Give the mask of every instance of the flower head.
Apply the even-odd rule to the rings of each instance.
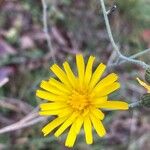
[[[37,90],[36,95],[41,98],[46,100],[50,102],[39,105],[42,110],[38,114],[48,116],[53,115],[57,117],[42,129],[45,136],[52,132],[53,130],[57,128],[54,134],[57,137],[61,135],[69,127],[69,132],[66,139],[65,145],[69,147],[73,146],[78,135],[82,127],[84,128],[86,143],[91,144],[93,143],[92,128],[93,126],[97,133],[102,138],[106,133],[105,129],[101,121],[104,119],[104,114],[101,109],[109,109],[114,110],[119,109],[124,110],[128,109],[128,104],[125,102],[108,100],[108,95],[118,89],[120,86],[119,82],[117,82],[118,77],[116,74],[112,73],[108,75],[104,78],[100,80],[101,77],[106,67],[103,63],[99,64],[95,71],[93,73],[92,68],[95,58],[96,57],[90,56],[86,65],[85,64],[83,57],[80,53],[76,57],[77,71],[78,75],[75,75],[72,71],[67,61],[63,63],[63,71],[59,66],[55,64],[50,68],[54,74],[58,77],[59,81],[53,78],[50,78],[49,81],[42,81],[40,87],[44,90]]]
[[[145,87],[145,88],[147,91],[147,93],[150,93],[150,85],[149,85],[143,81],[138,78],[137,77],[138,82],[144,87]]]

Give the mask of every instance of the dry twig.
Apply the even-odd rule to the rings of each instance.
[[[9,80],[7,77],[1,80],[0,81],[0,87],[1,87],[6,84]]]
[[[52,57],[53,62],[57,61],[55,60],[55,56],[51,41],[51,37],[48,31],[48,24],[47,19],[48,21],[47,12],[47,4],[45,0],[42,0],[43,12],[43,29],[45,33],[48,46],[50,52]]]
[[[12,124],[0,129],[0,134],[1,134],[13,131],[27,127],[31,126],[38,123],[39,122],[45,121],[47,119],[46,117],[42,117],[38,116],[38,108],[35,108],[34,110],[22,119],[19,121],[13,124]]]

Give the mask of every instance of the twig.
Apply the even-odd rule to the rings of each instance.
[[[14,105],[4,101],[0,100],[0,107],[5,108],[18,112],[19,111],[17,106]]]
[[[24,101],[23,101],[20,99],[11,98],[7,97],[1,97],[0,102],[0,106],[6,108],[10,109],[17,112],[23,112],[24,114],[28,114],[33,108],[33,107]]]
[[[129,57],[130,58],[136,58],[148,53],[149,52],[150,54],[150,48],[146,49],[140,52]]]
[[[0,87],[1,87],[6,84],[9,80],[7,77],[1,80],[0,81]]]
[[[31,126],[38,123],[39,122],[41,122],[47,119],[44,117],[37,117],[28,122],[22,122],[22,120],[10,125],[5,127],[1,129],[0,130],[0,134],[1,134],[13,131],[27,127]]]
[[[107,66],[110,66],[110,63],[111,65],[116,57],[116,51],[113,51],[111,54],[107,63]]]
[[[30,120],[39,116],[37,110],[38,112],[38,107],[34,109],[33,110],[33,111],[24,117],[21,121],[21,122],[25,122],[30,121]]]
[[[129,108],[136,108],[134,107],[140,106],[141,102],[142,101],[135,101],[137,102],[132,102],[134,103],[129,104]]]
[[[127,56],[122,55],[119,49],[114,40],[110,26],[110,23],[109,22],[107,13],[106,8],[104,2],[104,0],[100,0],[100,1],[102,8],[103,13],[106,26],[107,31],[109,38],[114,50],[115,50],[120,59],[124,60],[131,63],[138,65],[146,69],[147,68],[150,66],[144,62],[140,61],[141,60],[136,60],[131,58],[125,57]]]
[[[106,27],[110,41],[114,49],[120,57],[121,54],[117,45],[116,45],[114,40],[112,34],[109,22],[108,18],[107,13],[104,2],[105,1],[101,0],[100,1],[102,8],[104,18],[106,26]]]
[[[141,56],[146,54],[150,52],[150,48],[145,50],[144,50],[129,57],[131,59],[133,59]],[[109,67],[113,67],[126,63],[126,62],[127,61],[123,60],[122,61],[118,63],[110,64]],[[148,66],[149,68],[149,65]]]
[[[125,56],[122,55],[121,58],[126,61],[140,66],[144,68],[145,69],[149,68],[149,65],[142,61],[133,59],[132,60],[129,56],[129,58]]]
[[[47,5],[45,0],[42,0],[43,14],[43,29],[45,33],[48,46],[50,52],[52,57],[53,62],[55,63],[56,62],[55,57],[54,51],[52,45],[51,41],[51,37],[48,31],[48,26],[47,19],[48,21],[47,12]]]
[[[8,132],[9,132],[20,129],[30,126],[31,126],[39,122],[46,120],[48,118],[44,117],[38,116],[37,110],[38,112],[38,107],[36,108],[30,113],[24,117],[24,118],[17,122],[13,124],[7,126],[1,129],[0,130],[0,134],[2,134]]]

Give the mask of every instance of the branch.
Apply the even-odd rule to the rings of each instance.
[[[38,123],[39,122],[41,122],[47,119],[44,117],[35,117],[37,118],[33,118],[31,121],[27,122],[21,122],[21,120],[15,123],[5,127],[1,129],[0,130],[0,134],[1,134],[13,131],[28,127]]]
[[[129,107],[130,109],[135,108],[139,106],[140,106],[141,102],[142,101],[137,101],[135,102],[134,102],[130,104],[129,103]]]
[[[146,54],[150,52],[150,48],[145,50],[144,50],[129,57],[131,59],[139,57]],[[122,60],[122,61],[118,63],[111,64],[110,63],[108,67],[113,67],[124,64],[124,63],[128,63],[124,60]],[[149,68],[149,65],[148,66]]]
[[[100,1],[102,8],[104,18],[106,26],[107,31],[109,38],[114,50],[115,50],[120,59],[124,60],[124,61],[132,63],[140,66],[146,69],[147,68],[150,66],[144,62],[140,61],[141,60],[136,60],[131,58],[125,57],[127,56],[122,55],[119,49],[114,40],[110,26],[110,23],[109,22],[107,13],[106,8],[104,2],[104,0],[100,0]]]
[[[9,80],[7,77],[1,80],[0,81],[0,87],[1,87],[6,84]]]
[[[51,54],[53,62],[55,63],[56,62],[55,57],[54,51],[52,45],[51,41],[51,37],[48,31],[48,26],[47,19],[48,21],[47,12],[47,5],[45,0],[42,0],[43,14],[43,29],[45,33],[48,46],[48,48]]]
[[[104,2],[105,1],[101,0],[100,1],[102,8],[104,18],[106,26],[106,27],[110,41],[112,45],[114,50],[116,51],[119,56],[121,56],[121,54],[117,45],[116,45],[114,40],[112,34],[109,22],[108,18],[107,13]]]
[[[47,119],[46,117],[42,117],[38,115],[37,110],[38,112],[38,108],[35,108],[34,110],[24,117],[24,118],[17,122],[13,124],[12,124],[0,129],[0,134],[1,134],[13,131],[27,127],[31,126],[38,123],[39,122],[41,122]]]
[[[147,49],[142,51],[131,56],[128,58],[133,58],[131,59],[139,57],[148,53],[150,53],[150,48]]]

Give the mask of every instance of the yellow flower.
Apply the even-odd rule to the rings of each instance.
[[[147,84],[138,78],[137,77],[138,82],[144,87],[145,87],[146,90],[147,88],[147,93],[150,93],[150,85]]]
[[[126,102],[116,101],[112,101],[108,100],[108,95],[118,89],[120,85],[117,81],[118,77],[116,74],[112,73],[107,76],[101,80],[100,79],[106,67],[102,62],[96,69],[92,74],[92,68],[95,58],[96,57],[90,56],[89,58],[86,67],[82,54],[76,55],[76,60],[78,76],[74,75],[67,61],[63,63],[64,71],[57,65],[55,64],[50,68],[60,81],[58,81],[54,78],[50,78],[49,81],[42,81],[41,85],[40,87],[44,90],[37,90],[36,95],[41,98],[50,102],[46,103],[40,105],[41,111],[38,113],[41,115],[48,116],[53,115],[57,117],[42,129],[42,131],[45,136],[52,132],[56,127],[57,129],[54,134],[58,138],[66,129],[70,127],[69,132],[66,139],[65,145],[69,147],[73,147],[76,139],[82,127],[84,128],[86,143],[91,144],[93,143],[92,128],[93,126],[97,133],[102,138],[106,133],[105,129],[101,121],[104,119],[104,114],[101,109],[117,110],[116,109],[124,110],[128,109],[128,105]]]

